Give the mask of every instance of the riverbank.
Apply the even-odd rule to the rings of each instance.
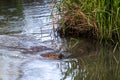
[[[112,41],[112,42],[116,44],[116,43],[120,42],[119,39],[120,39],[119,35],[120,35],[119,27],[120,29],[120,18],[119,20],[120,14],[120,4],[119,0],[114,1],[112,0],[103,1],[93,0],[74,0],[61,0],[60,4],[57,4],[56,7],[60,16],[59,22],[60,26],[58,30],[59,33],[63,36],[63,35],[72,36],[84,37],[93,38],[100,40]]]

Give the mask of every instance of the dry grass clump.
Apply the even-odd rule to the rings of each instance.
[[[78,37],[83,36],[81,37],[85,36],[86,37],[93,36],[95,37],[98,30],[96,26],[96,25],[95,21],[89,21],[91,20],[87,17],[88,16],[84,14],[81,10],[79,6],[80,5],[78,5],[74,3],[73,4],[69,4],[69,9],[67,4],[67,7],[65,4],[62,8],[61,16],[62,18],[60,20],[60,28],[59,30],[60,34],[70,36],[68,35],[72,36],[70,35],[76,36],[80,36]]]
[[[60,0],[60,3],[56,5],[57,10],[60,15],[60,27],[59,31],[61,35],[62,32],[62,36],[64,33],[65,35],[70,33],[71,34],[78,36],[90,36],[95,37],[95,36],[102,41],[103,40],[112,41],[113,43],[120,42],[120,9],[120,0],[100,0],[102,1],[98,0]]]

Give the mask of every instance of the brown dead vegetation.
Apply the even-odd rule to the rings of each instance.
[[[93,36],[91,37],[97,37],[96,33],[98,33],[98,28],[96,26],[96,22],[94,20],[90,20],[87,16],[88,15],[86,15],[81,11],[79,7],[75,5],[71,5],[72,8],[70,10],[66,10],[66,9],[67,8],[63,9],[61,16],[60,22],[60,26],[58,30],[58,31],[61,35],[65,35],[70,36],[68,35],[72,36],[70,35],[82,37],[81,36],[89,37]]]

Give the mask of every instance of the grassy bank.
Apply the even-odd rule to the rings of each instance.
[[[120,57],[119,51],[117,52],[118,47],[120,42],[120,0],[59,0],[61,1],[60,4],[57,4],[56,7],[60,16],[59,22],[60,24],[60,30],[57,30],[64,35],[71,36],[71,33],[73,36],[76,35],[80,37],[82,36],[86,36],[90,38],[94,38],[94,37],[101,40],[102,41],[112,41],[115,45],[114,44],[112,48],[107,48],[112,46],[108,43],[110,42],[103,43],[103,46],[99,48],[101,49],[95,52],[98,53],[94,56],[89,56],[81,57],[77,59],[79,61],[67,62],[68,68],[64,74],[65,75],[63,79],[64,80],[68,77],[71,76],[72,76],[72,80],[78,80],[82,79],[87,80],[119,80],[120,78],[119,73],[120,75],[119,67],[120,69],[120,61],[119,57]],[[73,49],[74,51],[73,47],[71,50]],[[63,67],[65,65],[64,63]]]
[[[120,1],[118,0],[86,0],[60,0],[60,4],[57,4],[56,7],[61,18],[60,19],[60,33],[65,34],[72,34],[81,36],[86,35],[92,37],[94,36],[98,38],[98,39],[105,40],[110,40],[114,42],[119,42],[120,36]]]

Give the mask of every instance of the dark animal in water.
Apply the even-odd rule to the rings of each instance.
[[[62,54],[58,54],[52,53],[48,53],[46,54],[41,54],[41,56],[45,58],[59,60],[57,59],[61,59],[65,56]]]
[[[24,53],[35,54],[40,54],[40,56],[41,56],[48,59],[55,59],[56,60],[64,58],[64,55],[50,48],[48,48],[44,46],[34,46],[36,47],[32,47],[28,49],[25,49]],[[49,50],[49,52],[41,53],[39,52],[43,52],[46,51]]]

